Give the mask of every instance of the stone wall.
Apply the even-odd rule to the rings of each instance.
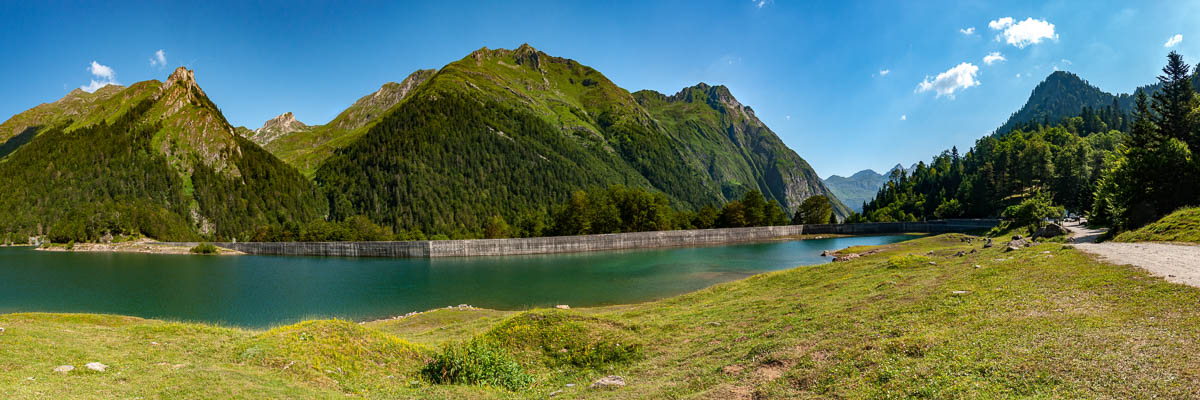
[[[213,243],[218,246],[251,254],[366,257],[422,257],[487,256],[579,252],[660,247],[683,247],[772,240],[807,234],[849,234],[856,235],[910,233],[934,233],[959,232],[988,229],[996,225],[999,220],[953,220],[899,223],[824,224],[645,232],[612,234],[531,238],[384,242],[265,242]],[[168,243],[176,245],[193,246],[197,243]]]

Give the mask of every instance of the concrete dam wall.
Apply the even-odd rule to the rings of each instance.
[[[214,245],[251,254],[315,256],[386,257],[454,257],[541,254],[666,247],[685,247],[780,239],[807,234],[845,234],[856,235],[910,233],[935,233],[960,232],[988,229],[998,224],[998,220],[977,219],[973,220],[945,220],[921,222],[798,225],[665,231],[530,238],[377,242],[221,242]],[[196,245],[193,243],[171,243],[178,245]]]

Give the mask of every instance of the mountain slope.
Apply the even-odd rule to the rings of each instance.
[[[259,226],[293,220],[306,221],[323,215],[325,207],[314,186],[294,170],[249,141],[239,136],[195,82],[193,72],[179,67],[166,82],[143,81],[109,94],[82,112],[43,118],[55,122],[54,127],[41,132],[0,162],[0,188],[10,194],[0,198],[1,228],[7,232],[46,233],[57,239],[95,240],[107,234],[140,233],[161,239],[192,239],[204,234],[224,239],[244,234]]]
[[[1055,71],[1035,87],[1026,103],[995,131],[999,133],[1006,133],[1023,124],[1032,123],[1057,124],[1066,118],[1078,116],[1085,107],[1097,112],[1108,108],[1116,111],[1123,115],[1131,114],[1133,107],[1133,95],[1138,91],[1146,91],[1147,97],[1161,88],[1161,84],[1157,82],[1137,88],[1132,94],[1112,94],[1097,88],[1073,73],[1065,71]],[[1200,91],[1200,75],[1193,77],[1193,87]],[[1111,125],[1108,129],[1123,129]]]
[[[652,114],[634,95],[612,83],[599,72],[569,59],[553,57],[525,45],[513,50],[480,50],[442,68],[354,143],[335,152],[316,172],[315,178],[330,198],[334,218],[360,213],[397,229],[421,228],[442,231],[476,231],[485,218],[498,214],[512,221],[563,202],[572,191],[589,187],[616,184],[657,189],[667,194],[675,205],[690,208],[727,201],[746,190],[759,189],[791,208],[808,195],[828,193],[809,166],[787,148],[730,95],[720,107],[705,105],[704,127],[710,131],[732,130],[716,143],[704,143],[714,138],[691,134],[670,118],[667,104]],[[693,155],[719,153],[719,158],[697,161]],[[737,112],[737,116],[719,118],[719,114]]]
[[[359,99],[327,124],[312,126],[297,125],[287,120],[295,121],[290,112],[271,120],[249,137],[285,162],[297,168],[306,175],[311,176],[319,165],[336,150],[351,143],[365,133],[366,129],[404,99],[437,71],[434,70],[417,70],[399,83],[389,82],[376,91]]]
[[[759,190],[769,199],[774,199],[787,209],[793,210],[807,197],[831,193],[810,166],[792,150],[785,145],[770,129],[756,117],[752,109],[739,103],[726,87],[701,84],[684,89],[669,97],[657,92],[644,90],[633,94],[640,105],[647,109],[663,131],[682,144],[683,156],[695,170],[706,172],[709,178],[720,187],[725,200],[735,199],[747,190]],[[843,217],[850,211],[836,196],[831,196],[836,212]]]
[[[41,132],[54,128],[71,121],[71,119],[90,112],[98,105],[126,88],[116,85],[107,85],[91,93],[78,89],[72,91],[62,98],[52,103],[44,103],[14,116],[0,125],[0,159],[9,154]]]

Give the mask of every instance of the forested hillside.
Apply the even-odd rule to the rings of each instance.
[[[805,162],[789,150],[722,87],[696,86],[671,99],[646,93],[636,96],[613,84],[600,73],[573,60],[551,57],[526,45],[514,50],[480,50],[441,69],[352,145],[336,151],[316,173],[315,179],[329,197],[333,219],[359,214],[399,231],[416,229],[464,235],[480,232],[487,219],[498,215],[509,221],[545,218],[552,206],[563,202],[575,190],[616,184],[662,191],[676,209],[690,210],[721,205],[755,189],[789,209],[810,195],[829,193]]]
[[[236,135],[220,113],[195,82],[191,71],[180,68],[166,82],[146,81],[124,88],[102,89],[106,96],[85,110],[49,118],[55,123],[0,160],[0,185],[6,196],[0,196],[0,232],[17,237],[43,234],[56,241],[105,239],[128,234],[142,234],[161,239],[233,238],[253,230],[257,226],[295,219],[306,220],[322,217],[326,206],[313,184],[294,170],[252,143]]]
[[[336,150],[352,143],[365,133],[367,128],[379,120],[437,71],[431,70],[417,70],[399,83],[393,82],[386,83],[376,91],[361,98],[340,113],[331,121],[323,125],[310,125],[297,124],[290,112],[283,115],[284,121],[269,120],[263,127],[249,134],[250,138],[270,152],[308,176],[312,176],[323,161]]]
[[[287,112],[254,130],[231,127],[186,68],[177,69],[165,82],[145,81],[126,87],[109,86],[92,93],[77,91],[57,102],[40,105],[0,125],[0,186],[14,192],[0,201],[11,217],[0,222],[4,236],[48,235],[54,240],[98,240],[140,234],[160,239],[329,240],[446,237],[471,238],[495,234],[499,225],[507,236],[587,233],[786,223],[805,200],[820,197],[838,218],[850,212],[824,185],[811,168],[723,86],[695,85],[670,96],[648,91],[629,93],[592,68],[524,46],[514,50],[481,49],[438,70],[421,70],[358,100],[326,125],[306,125]],[[663,200],[665,221],[614,223],[608,204],[638,204],[633,211],[654,213]],[[592,193],[595,210],[579,214],[595,222],[570,225],[563,219],[579,193]],[[625,187],[620,195],[595,194]]]
[[[1010,132],[999,133],[980,139],[968,153],[960,156],[956,150],[944,152],[929,164],[921,163],[913,172],[885,185],[852,221],[899,221],[959,217],[994,217],[1013,213],[1019,202],[1044,200],[1072,212],[1090,215],[1092,222],[1113,225],[1114,231],[1133,229],[1155,220],[1181,207],[1200,203],[1200,163],[1193,155],[1200,147],[1200,106],[1196,102],[1195,77],[1179,55],[1172,51],[1158,83],[1133,95],[1131,114],[1112,112],[1113,107],[1099,113],[1087,106],[1078,114],[1049,125],[1023,122]],[[1055,73],[1050,79],[1055,80],[1066,75]]]

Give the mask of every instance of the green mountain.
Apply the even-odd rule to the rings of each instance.
[[[52,239],[94,240],[110,234],[140,233],[161,239],[191,239],[203,235],[226,238],[245,233],[263,224],[320,218],[327,208],[313,184],[289,166],[239,135],[196,83],[193,72],[180,67],[165,82],[143,81],[126,88],[110,86],[91,94],[73,92],[57,102],[36,107],[9,120],[3,126],[25,142],[0,158],[0,186],[7,194],[0,199],[0,232],[29,234],[48,233]]]
[[[327,124],[310,126],[295,120],[294,116],[289,112],[266,122],[263,127],[253,131],[243,131],[244,135],[308,176],[312,176],[318,166],[337,149],[344,147],[359,138],[370,126],[403,100],[416,88],[434,74],[435,70],[417,70],[399,83],[391,82],[385,84],[378,90],[359,99]]]
[[[784,143],[763,123],[754,115],[752,108],[740,104],[726,87],[701,84],[686,88],[669,97],[657,92],[645,90],[634,93],[635,98],[651,115],[661,130],[682,146],[678,147],[689,167],[705,174],[708,181],[720,186],[724,200],[733,200],[748,190],[758,190],[768,198],[775,200],[787,209],[794,210],[807,197],[830,193],[811,167]],[[849,215],[849,209],[835,196],[831,196],[836,212],[841,216]]]
[[[1117,110],[1123,114],[1128,114],[1132,108],[1132,96],[1126,94],[1114,95],[1103,91],[1072,73],[1064,71],[1055,71],[1035,87],[1026,103],[1005,122],[996,132],[1007,133],[1022,124],[1031,123],[1056,124],[1066,118],[1077,116],[1086,107],[1096,111],[1108,107]]]
[[[1138,91],[1145,91],[1148,96],[1160,90],[1163,84],[1157,82],[1139,87],[1129,94],[1112,94],[1097,88],[1073,73],[1065,71],[1055,71],[1035,87],[1026,103],[1005,122],[996,132],[1006,133],[1027,124],[1057,125],[1072,117],[1091,118],[1108,122],[1107,126],[1091,130],[1097,132],[1109,129],[1127,130],[1128,117],[1134,106],[1134,94]],[[1193,87],[1200,91],[1200,75],[1194,75],[1192,81]],[[1084,125],[1095,121],[1083,120]],[[1104,115],[1111,112],[1116,115]],[[1031,126],[1024,130],[1033,130]]]
[[[88,113],[101,103],[125,89],[122,85],[108,85],[97,90],[92,94],[79,89],[73,90],[60,100],[50,103],[44,103],[14,116],[0,125],[0,158],[4,157],[32,139],[37,134],[69,123],[72,119]]]
[[[872,200],[880,189],[890,178],[893,171],[906,171],[902,165],[898,164],[886,174],[880,174],[870,169],[860,171],[848,177],[833,175],[823,180],[824,184],[840,199],[844,202],[855,212],[861,213],[863,204]]]
[[[316,172],[315,179],[329,197],[334,218],[360,214],[398,229],[419,228],[440,231],[474,231],[494,214],[516,221],[565,201],[573,190],[615,184],[656,189],[668,195],[672,203],[685,209],[726,202],[754,188],[791,210],[810,194],[830,194],[808,164],[789,149],[723,87],[699,85],[669,97],[651,92],[629,93],[593,69],[570,59],[553,57],[525,45],[513,50],[480,49],[436,72],[354,142],[334,152]],[[849,210],[838,202],[842,215]]]

